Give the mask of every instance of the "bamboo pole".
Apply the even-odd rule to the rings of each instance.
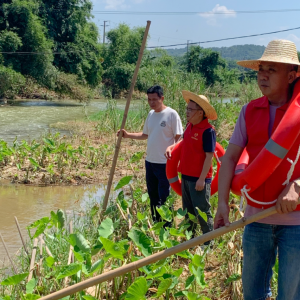
[[[215,230],[203,235],[187,241],[176,246],[154,254],[152,255],[114,270],[112,270],[87,280],[64,289],[56,292],[47,296],[40,298],[40,300],[56,300],[60,299],[64,297],[86,289],[89,287],[97,285],[103,282],[125,274],[142,267],[153,263],[166,258],[170,256],[188,249],[204,243],[220,236],[227,233],[243,227],[246,225],[264,218],[277,213],[275,206],[270,208],[262,211],[255,215],[245,218],[245,217],[237,221],[232,223],[227,227],[223,227]]]
[[[131,100],[138,73],[146,44],[147,39],[151,21],[147,21],[147,25],[145,31],[142,43],[140,50],[138,59],[132,80],[130,90],[128,95],[124,113],[123,120],[121,125],[120,132],[115,149],[115,151],[112,165],[108,182],[105,196],[103,202],[103,210],[106,210],[110,193],[116,166],[120,148],[122,138],[123,134],[122,129],[124,129],[127,118],[128,113]]]
[[[39,272],[41,275],[41,271],[43,259],[43,240],[41,235],[39,236],[40,246],[40,255],[39,259],[40,257],[39,266]]]
[[[14,219],[15,218],[16,225],[21,239],[24,249],[27,255],[29,256],[29,252],[28,251],[24,240],[22,235],[19,223],[17,218],[15,215]]]
[[[71,262],[74,262],[74,258],[73,247],[71,244],[70,246],[68,260],[67,266],[68,264],[69,266]],[[69,233],[72,234],[73,232],[73,230],[72,219],[69,224]],[[65,286],[67,286],[69,279],[70,278],[66,277],[64,283],[65,281]]]
[[[36,252],[37,252],[38,238],[35,238],[34,241],[33,249],[31,258],[30,267],[30,272],[28,278],[28,282],[32,279],[33,275],[34,266],[35,262]]]
[[[0,236],[6,252],[9,259],[11,263],[14,270],[15,274],[19,274],[18,273],[17,269],[12,260],[7,247],[5,242],[1,233],[0,232]]]

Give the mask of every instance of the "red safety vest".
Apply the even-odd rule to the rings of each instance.
[[[203,149],[203,139],[202,137],[205,130],[209,128],[214,128],[210,123],[209,125],[208,119],[204,119],[204,120],[197,124],[193,125],[190,123],[188,123],[186,131],[184,133],[184,140],[183,138],[180,160],[179,172],[185,175],[195,177],[200,177],[205,159],[206,155]],[[213,173],[212,165],[206,177],[207,178],[211,178]]]
[[[249,155],[249,166],[269,140],[268,132],[269,122],[269,102],[266,96],[252,101],[246,107],[245,117],[248,141],[246,148]],[[270,202],[276,200],[286,186],[282,184],[286,181],[288,172],[290,170],[291,164],[287,159],[295,160],[300,143],[300,136],[299,136],[280,164],[264,183],[254,191],[248,194],[254,199],[261,202]],[[290,103],[288,103],[276,109],[275,121],[272,130],[272,135],[283,117]],[[300,178],[300,162],[296,166],[290,181]],[[259,208],[267,208],[273,205],[262,206],[251,201],[247,201],[251,206]],[[298,205],[297,210],[300,210],[300,205]]]

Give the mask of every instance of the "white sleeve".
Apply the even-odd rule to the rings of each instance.
[[[149,113],[144,124],[143,130],[143,134],[149,135],[148,130],[148,123]]]
[[[177,112],[175,110],[174,113],[172,115],[172,130],[175,138],[176,135],[181,135],[183,132],[182,123],[180,118]]]

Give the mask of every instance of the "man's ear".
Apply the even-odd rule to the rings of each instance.
[[[297,77],[297,72],[295,71],[290,71],[288,75],[288,80],[289,84],[293,83],[294,81]]]
[[[161,96],[161,100],[164,101],[164,96]]]

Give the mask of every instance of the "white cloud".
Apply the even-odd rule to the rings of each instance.
[[[104,0],[104,1],[106,4],[105,9],[123,9],[127,7],[125,4],[125,0]]]
[[[228,9],[226,6],[222,6],[218,4],[209,12],[205,13],[198,14],[202,17],[206,19],[207,19],[207,23],[210,25],[217,25],[217,18],[229,18],[236,17],[236,12],[233,10]]]

